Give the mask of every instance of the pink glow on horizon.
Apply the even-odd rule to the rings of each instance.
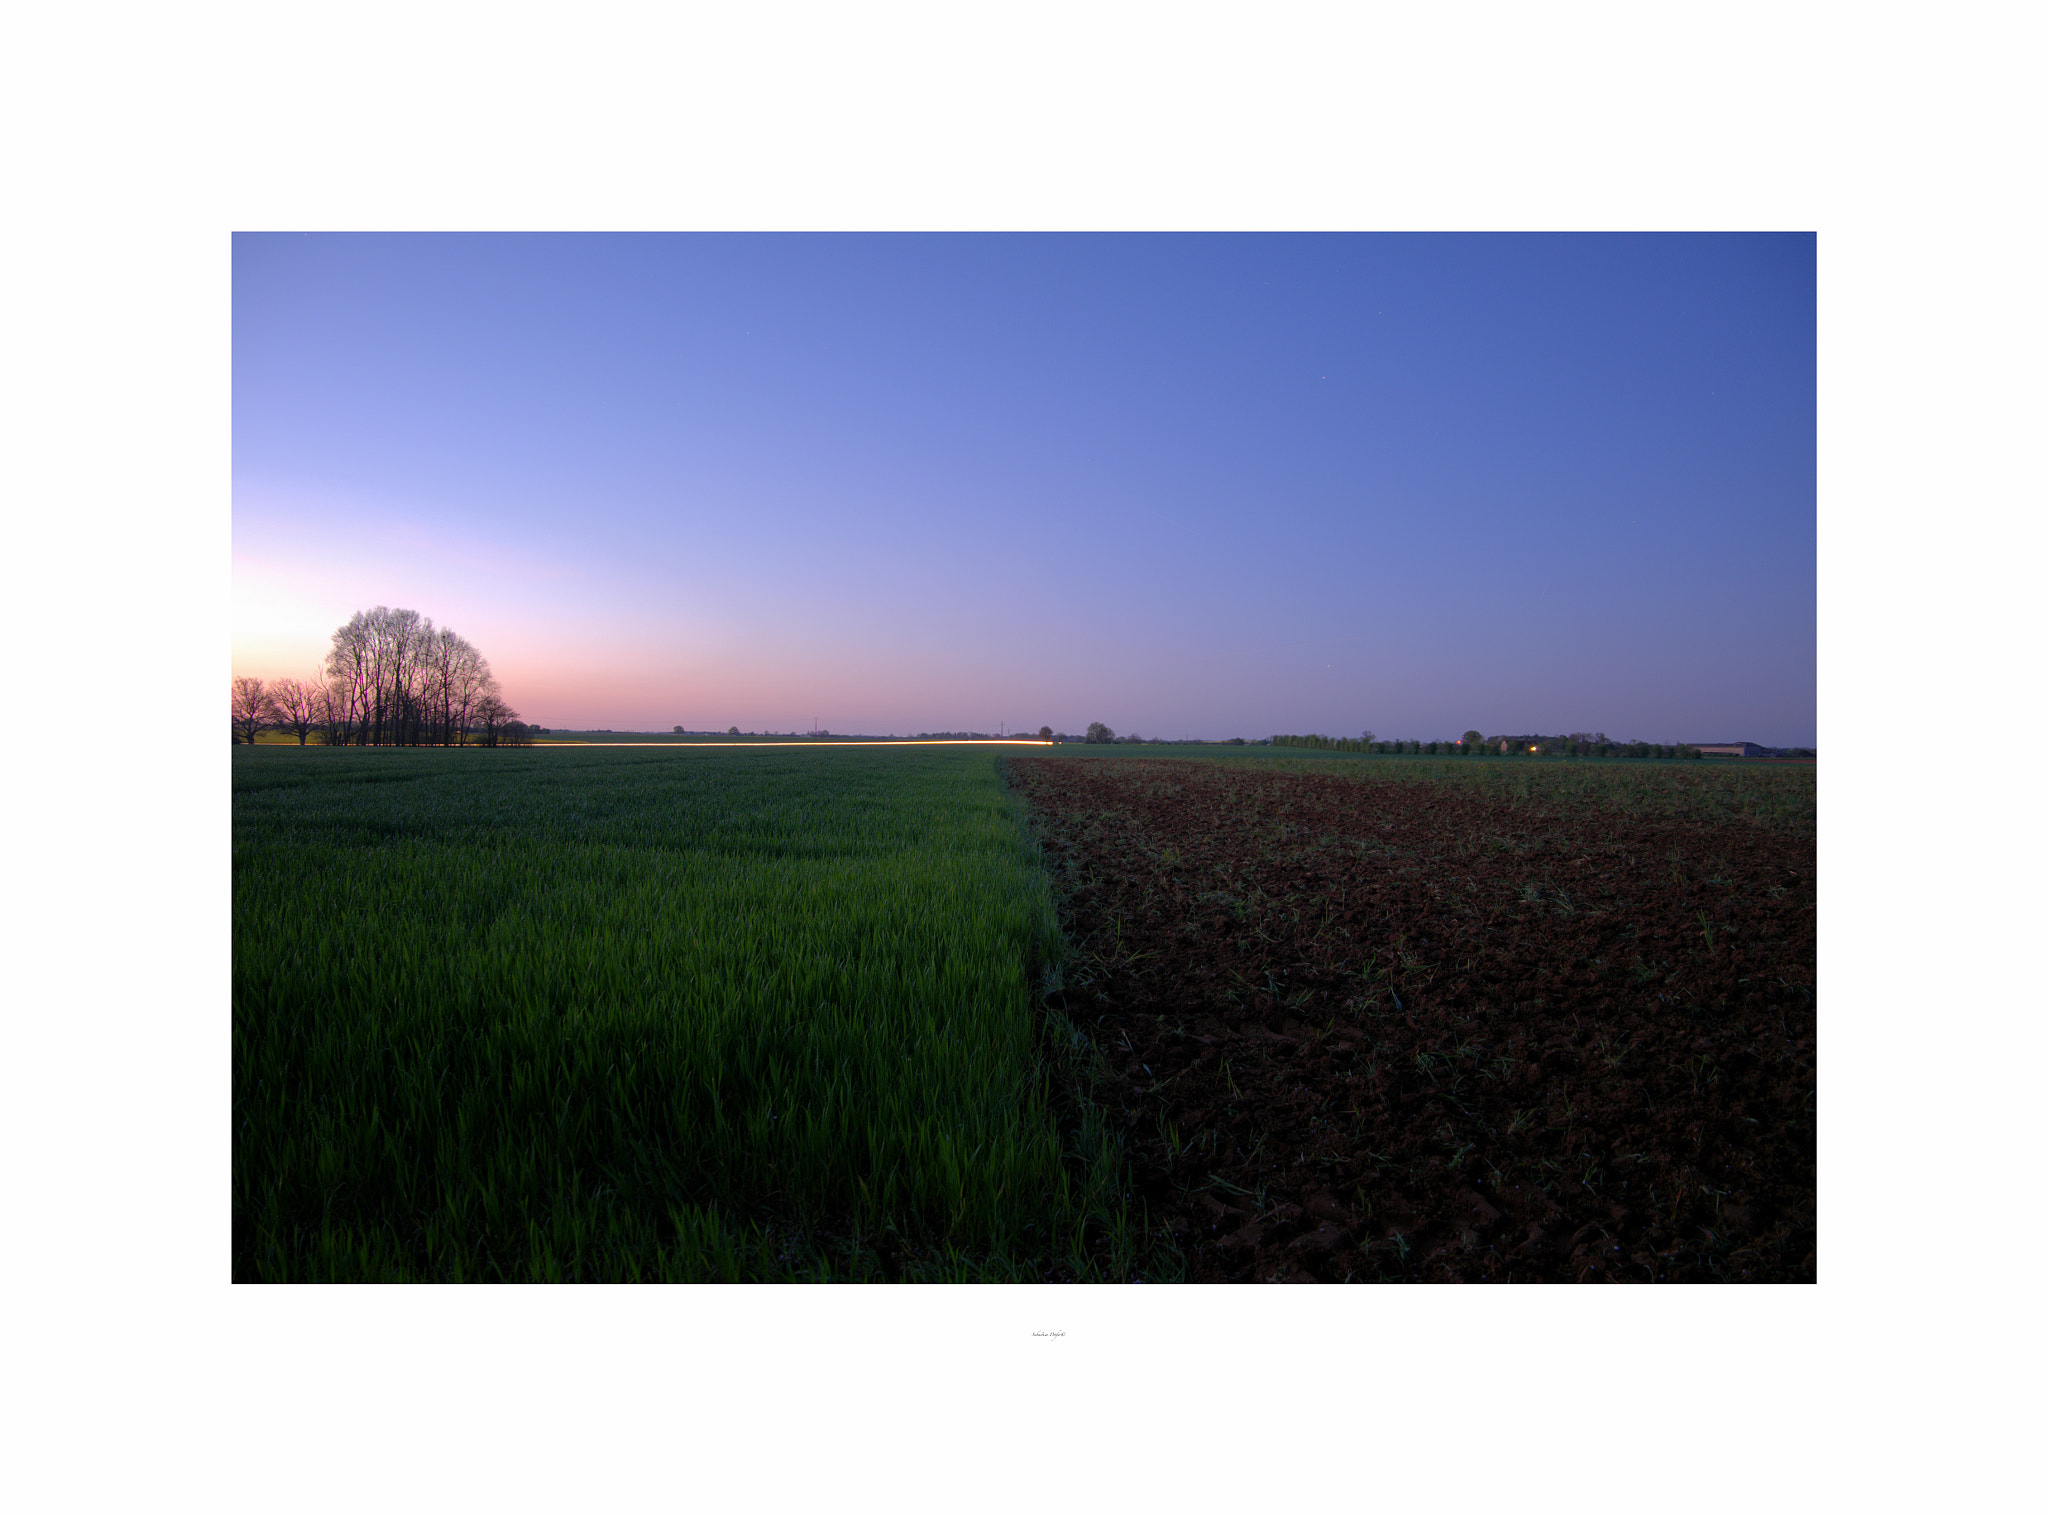
[[[695,647],[653,628],[577,625],[551,615],[507,623],[497,616],[476,624],[434,617],[468,637],[488,658],[509,702],[527,719],[553,728],[665,731],[678,724],[692,730],[801,731],[812,729],[879,734],[937,730],[1035,729],[1044,724],[1075,730],[1115,712],[1103,701],[1057,697],[1040,671],[1016,666],[984,670],[944,652],[912,648],[883,666],[871,651],[816,645],[782,625],[750,636],[745,628],[715,630]],[[387,595],[353,604],[331,590],[298,596],[301,585],[279,585],[264,565],[237,561],[232,673],[267,678],[313,676],[324,659],[332,631],[357,610],[383,603],[433,614],[431,607]]]

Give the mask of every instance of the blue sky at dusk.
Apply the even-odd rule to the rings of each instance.
[[[1815,736],[1815,241],[1809,235],[237,236],[234,245],[234,661],[236,673],[309,674],[334,627],[359,608],[407,605],[459,629],[489,656],[513,706],[546,725],[895,732],[1107,724],[1151,736],[1603,730],[1617,738],[1811,743]]]

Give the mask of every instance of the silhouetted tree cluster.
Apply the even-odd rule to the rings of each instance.
[[[357,613],[334,633],[321,677],[309,681],[236,678],[232,685],[231,718],[236,740],[253,743],[260,732],[275,728],[295,735],[302,746],[316,732],[327,745],[457,745],[472,740],[484,745],[526,745],[534,732],[506,702],[486,660],[468,640],[412,610],[381,607]]]
[[[326,698],[322,714],[329,741],[336,745],[452,745],[475,729],[490,746],[518,715],[505,701],[487,662],[476,648],[451,628],[439,628],[413,610],[378,608],[356,614],[334,633],[326,665]]]

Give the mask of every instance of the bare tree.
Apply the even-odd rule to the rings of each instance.
[[[1049,726],[1042,726],[1038,733],[1039,740],[1049,742],[1053,739],[1054,734],[1052,730]]]
[[[498,745],[501,727],[516,719],[517,715],[493,688],[480,696],[475,705],[475,718],[483,727],[483,745],[494,747]]]
[[[1086,732],[1085,741],[1092,744],[1109,743],[1115,740],[1115,732],[1105,724],[1098,721],[1090,723]]]
[[[458,744],[468,729],[477,701],[487,693],[495,693],[497,686],[488,663],[475,648],[460,637],[449,632],[451,647],[445,676],[450,719]]]
[[[442,627],[429,632],[424,655],[424,699],[430,710],[432,724],[443,745],[459,741],[464,717],[474,696],[478,670],[489,671],[474,647],[450,628]]]
[[[380,606],[362,617],[367,665],[366,705],[362,713],[362,739],[373,745],[381,744],[390,721],[394,704],[393,666],[394,660],[387,624],[390,613],[387,607]]]
[[[342,729],[357,743],[366,744],[372,740],[371,715],[374,699],[372,691],[376,676],[369,621],[365,613],[359,612],[333,633],[326,665],[331,689],[339,703]]]
[[[231,703],[231,724],[237,739],[253,745],[258,734],[271,724],[268,692],[262,679],[250,677],[235,677],[232,684]]]
[[[345,746],[352,738],[348,692],[341,681],[331,679],[316,688],[315,695],[317,715],[324,743],[329,746]]]
[[[319,708],[322,686],[288,678],[274,681],[268,689],[268,710],[272,723],[278,728],[293,733],[302,747],[306,745],[308,735],[321,724]]]
[[[378,628],[384,644],[389,683],[388,724],[393,745],[417,744],[420,737],[421,699],[425,656],[433,631],[432,623],[411,609],[388,610],[378,607],[382,618]]]

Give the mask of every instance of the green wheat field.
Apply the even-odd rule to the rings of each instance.
[[[233,1273],[236,1280],[1001,1280],[1151,1277],[1119,1184],[1119,1154],[1087,1100],[1086,1038],[1056,1032],[1033,987],[1060,949],[1044,872],[990,750],[339,749],[237,748],[233,763]]]

